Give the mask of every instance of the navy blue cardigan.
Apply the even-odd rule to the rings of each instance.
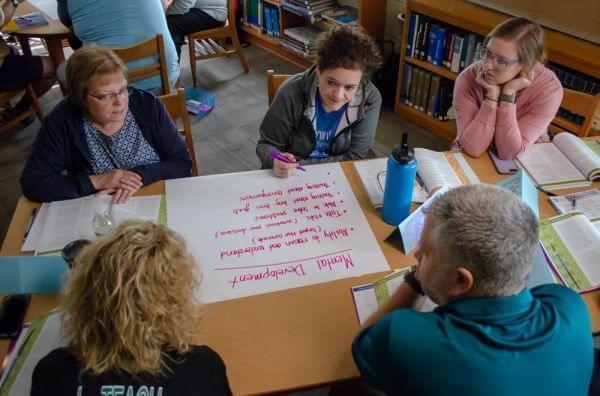
[[[26,164],[20,179],[24,195],[32,201],[45,202],[74,198],[91,194],[96,192],[89,178],[93,173],[91,162],[91,154],[85,138],[82,112],[66,98],[61,101],[45,118],[33,147],[33,151]],[[150,93],[132,88],[129,98],[129,108],[136,120],[144,137],[159,155],[161,161],[153,164],[138,167],[130,170],[140,174],[144,185],[160,180],[191,176],[192,159],[186,145],[162,103]]]

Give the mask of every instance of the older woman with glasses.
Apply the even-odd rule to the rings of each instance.
[[[453,146],[462,149],[470,156],[477,157],[481,155],[489,148],[495,149],[501,159],[512,159],[538,141],[548,140],[547,129],[561,103],[563,92],[561,84],[554,73],[544,66],[544,33],[540,26],[524,18],[512,18],[495,27],[486,38],[479,60],[463,71],[456,80],[453,103],[456,111],[457,137]]]
[[[89,46],[78,50],[69,58],[66,68],[66,81],[68,97],[59,103],[45,119],[20,180],[25,197],[35,201],[42,202],[73,198],[96,193],[114,193],[113,203],[124,203],[141,187],[159,180],[191,176],[191,156],[174,123],[158,99],[151,94],[127,86],[127,71],[123,63],[110,49],[99,46]]]

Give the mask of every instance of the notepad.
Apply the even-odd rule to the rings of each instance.
[[[517,162],[526,170],[537,185],[546,190],[552,190],[592,185],[591,181],[600,179],[600,156],[590,146],[595,145],[600,146],[600,142],[596,141],[585,142],[579,138],[567,132],[556,135],[552,143],[541,143],[535,144],[527,150],[517,156]]]
[[[538,192],[531,180],[523,170],[519,169],[517,173],[498,182],[497,185],[509,190],[519,197],[523,202],[529,206],[537,217],[539,217]]]
[[[577,211],[583,213],[593,224],[600,233],[600,190],[596,189],[590,189],[562,196],[549,197],[551,203],[560,215],[568,212]]]
[[[7,23],[3,29],[6,32],[14,32],[48,24],[49,23],[41,12],[36,12],[32,13],[16,16]]]

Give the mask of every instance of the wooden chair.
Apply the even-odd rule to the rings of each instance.
[[[177,120],[182,119],[183,129],[178,128],[178,132],[182,135],[190,152],[193,161],[192,168],[192,173],[194,176],[198,176],[198,171],[194,147],[190,122],[185,103],[185,94],[184,89],[179,88],[176,93],[174,93],[160,96],[159,98],[177,126]]]
[[[128,47],[118,48],[112,50],[125,62],[130,62],[136,60],[153,56],[158,56],[157,60],[150,64],[133,69],[129,68],[128,73],[128,80],[130,83],[159,75],[162,85],[162,94],[166,94],[170,93],[170,88],[166,63],[166,58],[164,50],[163,38],[161,34],[157,35],[147,40]]]
[[[36,114],[41,123],[44,115],[33,87],[29,84],[25,90],[25,95],[28,96],[33,108],[24,112],[14,119],[6,122],[0,120],[0,133],[3,133],[15,127],[20,122],[24,120],[32,114]],[[10,91],[0,92],[0,107],[9,109],[12,108],[9,102],[24,90],[18,90],[16,91]]]
[[[291,76],[289,75],[279,74],[275,74],[273,70],[267,70],[267,76],[268,98],[268,104],[271,104],[281,84],[287,80]]]
[[[192,33],[187,36],[192,76],[194,86],[197,86],[196,69],[196,62],[200,60],[226,56],[234,54],[238,56],[245,73],[249,71],[248,64],[244,55],[239,41],[236,23],[235,10],[235,5],[238,0],[228,0],[228,19],[222,27],[204,30]],[[225,50],[214,54],[202,55],[196,54],[195,44],[196,40],[214,39],[218,40],[230,38],[234,46],[234,50]]]
[[[558,115],[554,119],[549,129],[552,133],[566,130],[575,134],[581,137],[587,136],[591,128],[591,124],[598,108],[600,101],[600,94],[592,95],[565,88],[561,105],[562,108],[570,112],[584,117],[583,125],[580,125]]]

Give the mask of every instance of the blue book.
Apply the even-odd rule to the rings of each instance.
[[[406,56],[412,57],[413,55],[413,43],[415,32],[416,22],[417,18],[417,14],[413,13],[411,13],[409,21],[408,35],[406,49]]]
[[[428,44],[427,49],[426,60],[431,63],[433,63],[433,55],[435,51],[436,41],[438,38],[438,32],[439,26],[437,25],[432,25],[430,31],[430,33],[428,39]]]
[[[469,33],[467,40],[467,51],[466,56],[465,67],[468,67],[472,62],[473,64],[474,59],[476,56],[475,48],[476,44],[477,35],[473,34],[474,33]]]
[[[428,61],[436,66],[441,66],[443,58],[444,52],[444,47],[447,35],[447,30],[439,26],[435,26],[432,30],[431,36],[434,39],[430,41],[430,46],[429,50],[430,56],[428,54]]]

